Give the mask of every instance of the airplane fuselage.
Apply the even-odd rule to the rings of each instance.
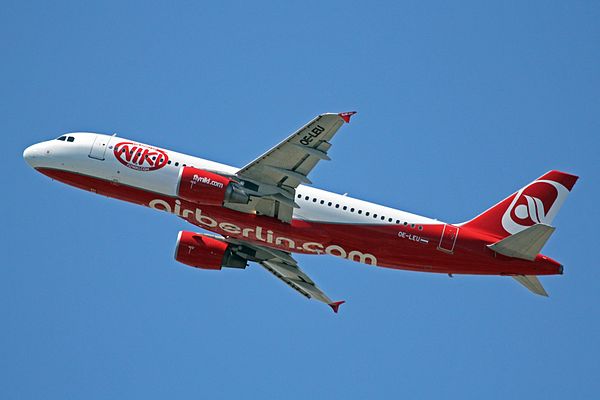
[[[174,214],[194,225],[217,234],[292,253],[333,255],[369,265],[409,270],[454,274],[527,275],[562,274],[562,266],[548,257],[539,254],[533,262],[499,255],[486,246],[500,239],[489,233],[459,225],[450,224],[387,207],[303,185],[296,188],[295,207],[291,222],[285,222],[269,216],[243,212],[219,205],[203,205],[181,198],[177,195],[183,167],[191,167],[231,176],[237,172],[238,168],[113,136],[91,133],[65,134],[63,140],[53,140],[32,145],[24,153],[25,158],[35,169],[51,178],[88,191]],[[219,182],[201,182],[210,185]]]

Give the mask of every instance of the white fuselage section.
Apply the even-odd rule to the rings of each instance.
[[[176,197],[180,171],[185,165],[227,175],[235,175],[238,168],[165,149],[159,149],[168,155],[169,163],[162,168],[152,171],[142,171],[129,168],[118,161],[113,152],[113,146],[125,139],[102,134],[90,133],[74,133],[62,135],[68,139],[62,140],[57,139],[36,144],[25,150],[24,156],[28,163],[36,168],[49,168],[58,169],[98,178],[168,196]],[[410,225],[439,224],[439,221],[353,198],[304,185],[300,185],[296,190],[296,203],[301,207],[294,209],[293,219],[334,223],[361,224],[399,224]]]

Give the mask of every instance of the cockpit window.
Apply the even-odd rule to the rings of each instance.
[[[66,136],[62,136],[58,138],[55,140],[64,141],[66,140]]]
[[[68,138],[67,136],[67,140],[68,142],[72,142],[74,141],[74,137],[70,136]]]

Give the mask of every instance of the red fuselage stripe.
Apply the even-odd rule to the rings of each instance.
[[[490,238],[482,236],[480,232],[443,224],[423,225],[421,230],[408,226],[393,224],[349,224],[314,222],[295,219],[289,224],[270,217],[244,213],[218,206],[201,206],[191,202],[81,174],[58,169],[38,168],[40,172],[63,183],[110,197],[173,213],[199,227],[223,235],[295,253],[312,254],[328,254],[383,267],[429,272],[465,274],[510,275],[545,275],[562,273],[560,264],[550,258],[540,255],[533,262],[497,255],[485,246],[490,243]]]

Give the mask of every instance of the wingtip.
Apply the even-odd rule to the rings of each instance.
[[[344,112],[337,114],[347,123],[349,123],[352,116],[357,113],[356,111],[353,111],[349,112]]]
[[[336,313],[337,315],[340,305],[341,305],[345,303],[345,301],[336,301],[338,302],[334,302],[327,304],[333,309],[334,313]]]

